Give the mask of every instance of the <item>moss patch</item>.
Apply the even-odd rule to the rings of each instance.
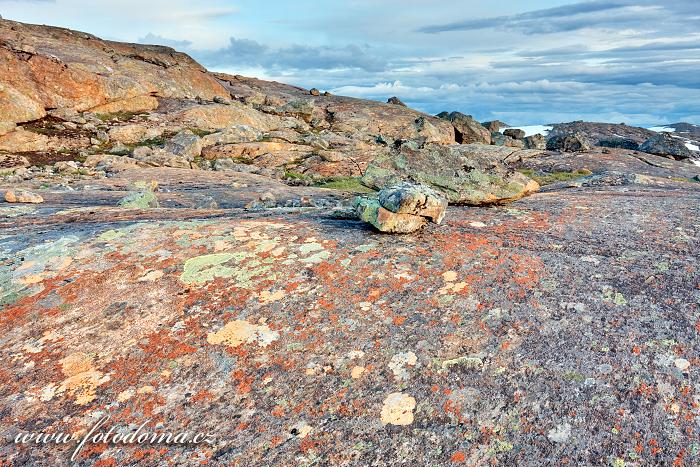
[[[547,172],[537,171],[533,169],[520,169],[518,171],[539,183],[542,186],[559,182],[575,180],[592,174],[591,170],[584,169],[580,169],[570,172]]]
[[[96,117],[105,122],[112,121],[116,120],[124,122],[131,120],[134,117],[138,115],[142,115],[142,113],[134,112],[117,112],[113,113],[100,113],[96,114]]]
[[[313,185],[319,188],[332,189],[362,193],[370,193],[375,191],[367,187],[362,184],[359,177],[336,177]]]

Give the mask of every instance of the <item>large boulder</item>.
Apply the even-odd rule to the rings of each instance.
[[[547,140],[543,135],[538,133],[539,134],[532,135],[524,138],[525,148],[529,149],[545,150],[547,146]]]
[[[386,209],[392,212],[400,214],[408,214],[425,217],[437,224],[441,223],[444,217],[448,202],[443,196],[427,186],[405,182],[398,185],[386,188],[381,191],[378,198],[381,205]]]
[[[653,136],[646,141],[639,147],[639,151],[666,157],[676,159],[687,159],[693,157],[693,152],[685,146],[685,141],[679,138],[676,138],[667,133],[660,133],[657,135]]]
[[[463,144],[476,143],[491,144],[491,132],[477,121],[470,115],[466,115],[460,112],[452,112],[445,118],[451,122],[455,129],[455,137],[457,142]],[[441,118],[444,118],[444,113],[440,113]]]
[[[638,150],[640,145],[638,142],[633,139],[617,137],[608,138],[599,140],[597,144],[598,146],[612,148],[616,148],[632,150]]]
[[[537,183],[524,175],[508,167],[502,162],[508,158],[525,159],[541,152],[477,144],[445,146],[435,145],[426,145],[421,148],[408,144],[403,144],[386,154],[378,156],[367,168],[361,182],[371,188],[379,190],[407,180],[427,185],[444,195],[451,204],[484,205],[513,201],[536,191],[540,188]]]
[[[483,122],[482,125],[486,128],[492,133],[501,131],[501,128],[508,127],[508,125],[498,120],[495,120],[491,121]]]
[[[168,141],[163,149],[170,153],[183,158],[190,162],[201,155],[202,151],[202,143],[200,138],[189,130],[183,130]]]
[[[523,130],[515,128],[509,128],[505,130],[504,129],[503,134],[512,138],[515,139],[521,140],[525,138],[526,134],[527,133]]]
[[[358,198],[355,203],[355,208],[359,219],[372,225],[381,232],[403,234],[415,232],[421,228],[427,223],[427,219],[423,217],[410,214],[400,213],[395,213],[383,207],[377,199],[365,198]]]
[[[58,148],[54,140],[47,136],[36,132],[28,131],[18,127],[18,129],[10,132],[0,137],[0,151],[11,152],[36,152],[47,151]]]
[[[587,137],[583,133],[577,132],[572,134],[552,137],[547,141],[547,150],[557,150],[567,152],[577,152],[588,151],[592,147]]]

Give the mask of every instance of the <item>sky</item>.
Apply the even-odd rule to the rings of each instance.
[[[428,113],[457,110],[483,121],[497,119],[513,125],[540,124],[579,120],[611,122],[647,126],[680,122],[700,123],[700,0],[616,0],[612,1],[530,0],[461,0],[347,0],[343,1],[281,0],[0,0],[0,13],[5,19],[67,27],[113,40],[167,45],[190,54],[209,69],[273,80],[339,94],[385,101],[394,94],[412,107]]]

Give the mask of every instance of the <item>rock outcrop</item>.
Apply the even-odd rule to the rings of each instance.
[[[582,133],[576,133],[568,135],[550,137],[547,141],[547,150],[560,150],[566,152],[577,152],[591,150],[591,145],[586,136]]]
[[[639,151],[672,158],[681,160],[682,159],[687,159],[693,156],[693,154],[686,146],[684,141],[667,133],[660,133],[654,136],[653,136],[639,146]]]
[[[66,108],[82,111],[90,110],[99,113],[133,112],[154,110],[158,105],[157,98],[195,98],[210,99],[227,93],[216,79],[187,55],[166,47],[128,44],[102,40],[89,34],[58,28],[31,25],[5,20],[0,20],[0,89],[0,121],[18,123],[36,120],[45,116],[47,109]]]
[[[455,129],[455,135],[457,143],[465,144],[476,143],[491,144],[491,132],[477,121],[470,115],[466,115],[460,112],[453,112],[448,114],[444,113],[438,114],[438,117],[442,118],[451,122]]]
[[[404,180],[408,180],[429,186],[443,194],[451,204],[486,205],[513,201],[537,191],[539,186],[535,181],[507,167],[503,162],[509,158],[527,158],[541,151],[530,151],[513,148],[476,144],[449,146],[429,145],[420,148],[410,144],[403,144],[391,152],[374,160],[367,168],[362,179],[362,184],[377,190],[394,185]]]
[[[390,97],[387,101],[388,104],[397,105],[405,107],[407,107],[405,103],[401,101],[398,97],[394,96],[392,97]]]

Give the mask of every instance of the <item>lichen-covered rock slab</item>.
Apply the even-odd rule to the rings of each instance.
[[[537,182],[506,166],[502,161],[512,157],[527,158],[541,151],[526,150],[478,144],[444,146],[434,145],[427,145],[421,148],[404,143],[399,148],[377,158],[369,165],[362,179],[362,183],[371,188],[379,190],[406,180],[427,185],[442,193],[451,204],[484,205],[513,201],[535,192],[540,188]]]

